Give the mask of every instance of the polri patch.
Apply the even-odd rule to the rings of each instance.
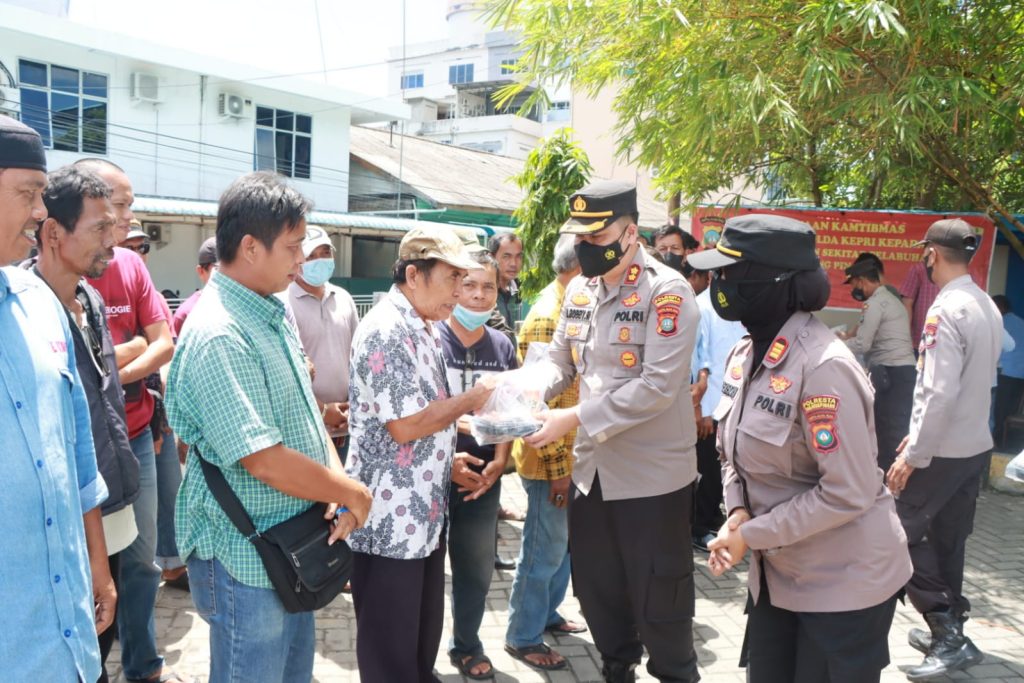
[[[620,356],[620,361],[623,366],[627,368],[633,368],[637,363],[637,357],[635,353],[631,351],[624,351]]]
[[[675,335],[678,331],[678,326],[677,322],[680,310],[679,306],[670,304],[663,304],[656,307],[656,312],[658,319],[657,334],[667,337]]]
[[[613,322],[644,322],[644,311],[640,310],[619,310],[614,314]]]
[[[635,285],[642,271],[640,266],[637,264],[632,264],[628,269],[624,284],[629,285]]]
[[[773,398],[763,394],[760,394],[755,398],[754,407],[775,416],[788,419],[792,417],[793,405],[780,399]]]
[[[836,423],[840,398],[833,395],[815,395],[807,398],[802,402],[801,406],[810,428],[814,450],[822,454],[829,454],[837,450],[839,445]]]
[[[769,384],[772,391],[776,394],[784,394],[792,385],[792,381],[781,375],[776,375],[772,374],[769,380]]]
[[[633,307],[640,303],[641,298],[637,292],[634,292],[622,300],[622,304],[627,307]]]
[[[775,339],[766,355],[766,360],[773,364],[777,364],[783,359],[787,352],[789,347],[789,343],[787,339],[783,337],[779,337]]]

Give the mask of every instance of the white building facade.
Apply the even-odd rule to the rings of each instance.
[[[0,3],[0,112],[17,117],[41,132],[51,170],[84,157],[102,157],[122,167],[131,179],[141,208],[155,198],[214,201],[234,179],[255,169],[281,172],[323,212],[345,212],[348,207],[349,130],[351,125],[408,118],[409,107],[395,100],[376,99],[309,81],[285,77],[159,45],[134,37],[100,31],[64,19]],[[197,284],[193,271],[198,246],[213,233],[213,221],[182,215],[140,211],[155,242],[149,264],[157,286],[187,295]]]

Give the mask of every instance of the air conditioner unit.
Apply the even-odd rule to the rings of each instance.
[[[12,87],[0,86],[0,114],[4,114],[15,118],[19,118],[20,110],[20,91],[16,88]]]
[[[160,96],[160,82],[159,77],[153,74],[141,72],[135,72],[131,74],[130,89],[129,93],[132,100],[136,102],[143,102],[158,103],[161,101]]]
[[[142,229],[148,236],[150,241],[156,243],[164,243],[163,234],[163,224],[158,222],[142,222]]]
[[[252,117],[253,113],[253,103],[251,99],[245,98],[239,95],[228,93],[220,93],[218,97],[218,115],[225,118],[247,119]]]

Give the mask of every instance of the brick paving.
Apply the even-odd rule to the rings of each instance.
[[[1024,498],[990,490],[980,497],[974,533],[969,542],[965,593],[973,603],[972,617],[965,630],[986,655],[984,663],[940,681],[969,680],[990,683],[1024,680],[1024,609],[1019,598],[1024,586]],[[737,665],[744,630],[745,569],[715,579],[706,569],[706,556],[697,552],[695,636],[703,681],[712,683],[741,682],[746,679]],[[548,642],[569,659],[570,669],[542,674],[509,657],[502,649],[507,618],[507,602],[513,576],[511,572],[495,572],[481,634],[488,655],[493,659],[498,683],[570,683],[599,681],[600,657],[587,632],[577,636],[549,637]],[[159,644],[170,665],[205,682],[209,659],[208,633],[205,624],[194,611],[188,593],[172,588],[160,587],[156,620]],[[350,596],[344,594],[317,616],[318,640],[314,680],[320,683],[359,682],[356,664],[354,614]],[[899,605],[890,636],[892,663],[881,676],[884,683],[907,680],[899,669],[918,664],[922,656],[906,644],[908,629],[922,626],[922,621],[909,605]],[[500,550],[504,556],[517,555],[522,524],[501,522],[500,527]],[[525,496],[516,476],[503,479],[503,499],[507,507],[525,507]],[[438,677],[447,683],[464,681],[445,656],[444,640],[437,664]],[[562,607],[566,618],[581,620],[578,604],[570,594]],[[121,657],[115,647],[109,666],[115,681],[123,681],[118,666]],[[654,681],[641,666],[637,680]],[[446,619],[445,640],[450,625]]]

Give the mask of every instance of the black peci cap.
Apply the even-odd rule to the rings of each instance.
[[[686,259],[696,270],[715,270],[744,261],[748,261],[783,269],[800,271],[817,269],[820,264],[815,251],[815,233],[809,224],[792,218],[771,214],[746,214],[729,218],[725,223],[721,237],[714,248],[690,254]]]
[[[32,128],[8,116],[0,114],[0,168],[19,168],[46,172],[46,160],[45,151],[39,134]]]
[[[637,213],[637,194],[635,185],[620,181],[599,181],[588,184],[569,197],[570,218],[559,231],[563,234],[589,234],[597,232],[613,222],[616,218]]]

